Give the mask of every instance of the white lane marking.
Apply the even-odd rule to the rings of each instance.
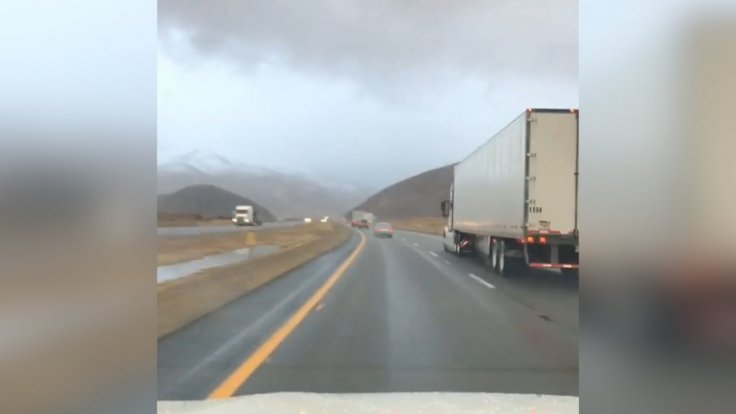
[[[437,254],[431,251],[430,250],[429,254],[435,257],[439,257]]]
[[[447,264],[448,264],[452,263],[448,260],[445,260],[446,265]]]
[[[494,285],[490,283],[471,273],[469,273],[469,276],[484,285],[488,287],[488,288],[495,289],[495,287]]]
[[[417,247],[418,247],[418,244],[417,243],[413,243],[414,246]]]

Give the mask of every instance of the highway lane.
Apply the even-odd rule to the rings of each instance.
[[[264,223],[260,226],[248,227],[250,226],[236,226],[232,225],[212,226],[177,227],[157,227],[157,235],[166,237],[193,236],[209,234],[234,233],[239,232],[258,231],[266,229],[284,228],[297,226],[304,223],[301,221],[292,221],[290,222],[274,222]]]
[[[541,315],[552,319],[571,334],[578,337],[579,331],[579,313],[578,280],[563,277],[559,271],[535,269],[518,274],[514,274],[511,278],[503,278],[490,272],[490,261],[475,257],[459,257],[453,253],[444,252],[441,237],[434,235],[411,232],[397,232],[397,237],[419,245],[418,250],[435,253],[443,262],[451,265],[462,272],[471,273],[480,277],[503,291],[503,293]]]
[[[361,238],[356,234],[345,245],[294,270],[253,292],[159,340],[157,350],[157,391],[159,400],[175,400],[204,399],[232,371],[267,338],[316,291],[355,248]]]
[[[376,239],[367,231],[367,243],[363,252],[323,300],[235,393],[246,394],[282,391],[349,392],[446,391],[540,393],[574,395],[578,393],[577,290],[559,275],[537,286],[533,283],[539,275],[498,281],[485,270],[482,261],[458,258],[442,251],[439,237],[398,231],[394,239]],[[202,399],[224,380],[308,298],[358,243],[354,237],[349,246],[345,246],[159,341],[159,399]]]

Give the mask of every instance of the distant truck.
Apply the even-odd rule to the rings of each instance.
[[[237,205],[233,213],[232,221],[234,225],[241,226],[256,226],[261,224],[257,218],[257,214],[253,207],[249,205]]]
[[[354,210],[352,213],[352,218],[351,222],[353,227],[364,228],[369,228],[374,220],[374,216],[372,213],[359,210]]]
[[[448,222],[444,230],[444,248],[459,255],[472,252],[488,257],[493,271],[505,277],[526,267],[533,268],[560,269],[564,274],[577,275],[579,267],[578,239],[578,109],[528,109],[454,167],[454,179],[450,193],[450,199],[442,202],[441,209]]]

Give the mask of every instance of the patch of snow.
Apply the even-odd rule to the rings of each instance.
[[[228,174],[236,173],[262,175],[271,175],[279,173],[267,168],[255,166],[240,162],[234,161],[220,154],[200,149],[196,149],[180,155],[173,157],[159,164],[159,170],[169,172],[198,172],[209,175]]]

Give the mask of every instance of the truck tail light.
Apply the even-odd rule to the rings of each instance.
[[[527,243],[530,244],[534,244],[535,242],[535,238],[532,236],[528,236],[526,240]]]
[[[544,236],[540,236],[539,241],[540,244],[547,244],[547,238]]]

